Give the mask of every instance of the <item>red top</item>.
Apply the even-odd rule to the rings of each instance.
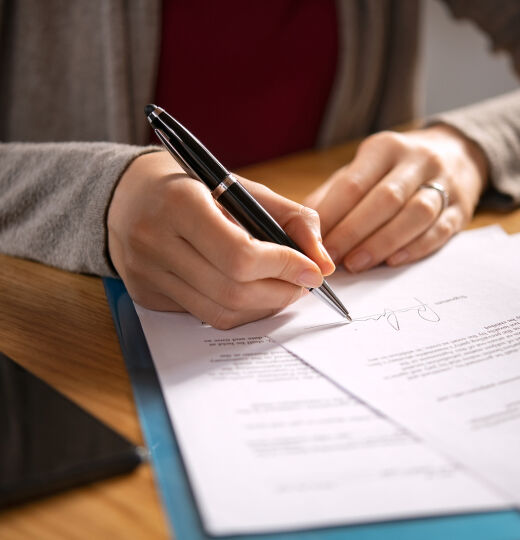
[[[267,0],[252,2],[229,0],[214,2],[199,0],[181,1],[163,0],[162,40],[155,102],[191,130],[227,168],[234,168],[311,147],[315,144],[317,134],[331,88],[336,68],[338,41],[335,7],[332,0]]]

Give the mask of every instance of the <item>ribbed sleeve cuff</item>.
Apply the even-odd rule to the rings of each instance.
[[[143,147],[112,143],[67,142],[63,143],[14,143],[0,144],[0,159],[2,166],[0,173],[0,251],[7,254],[35,260],[70,271],[106,276],[116,276],[108,254],[107,229],[106,218],[114,190],[119,180],[131,162],[140,155],[161,149],[157,147]]]
[[[150,146],[144,147],[108,144],[105,148],[99,148],[95,159],[90,164],[87,171],[90,178],[84,185],[86,192],[84,197],[86,208],[83,223],[83,230],[78,239],[80,245],[85,246],[86,266],[82,271],[99,275],[117,277],[117,273],[111,261],[108,248],[107,214],[116,187],[122,176],[133,160],[142,155],[162,150],[158,147]]]

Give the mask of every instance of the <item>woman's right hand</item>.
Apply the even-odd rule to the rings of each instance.
[[[307,256],[287,247],[254,239],[226,216],[202,183],[188,177],[167,152],[156,152],[139,156],[130,165],[117,185],[109,208],[107,221],[109,253],[113,264],[125,284],[130,295],[138,304],[153,310],[170,311],[188,311],[216,328],[226,329],[271,315],[301,297],[307,287],[319,287],[324,276],[333,272],[334,265],[321,243],[319,218],[316,212],[278,195],[261,185],[244,179],[239,180],[276,220],[303,250]]]

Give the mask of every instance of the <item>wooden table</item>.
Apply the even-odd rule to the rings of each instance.
[[[31,262],[0,255],[0,350],[24,366],[135,443],[143,444],[131,388],[104,293],[101,279],[68,273]],[[133,473],[72,490],[4,511],[0,515],[0,538],[76,539],[133,538],[159,539],[168,537],[168,528],[161,508],[150,465],[142,465]],[[300,200],[334,171],[352,158],[356,145],[352,143],[320,152],[304,153],[242,170],[243,176],[263,182],[283,195]],[[472,221],[471,228],[499,222],[509,233],[520,231],[520,210],[507,214],[481,213]]]

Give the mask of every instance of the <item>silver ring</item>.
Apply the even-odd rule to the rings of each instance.
[[[419,189],[424,188],[432,189],[438,192],[441,196],[441,213],[449,204],[449,195],[445,188],[439,182],[431,181],[421,185]]]

